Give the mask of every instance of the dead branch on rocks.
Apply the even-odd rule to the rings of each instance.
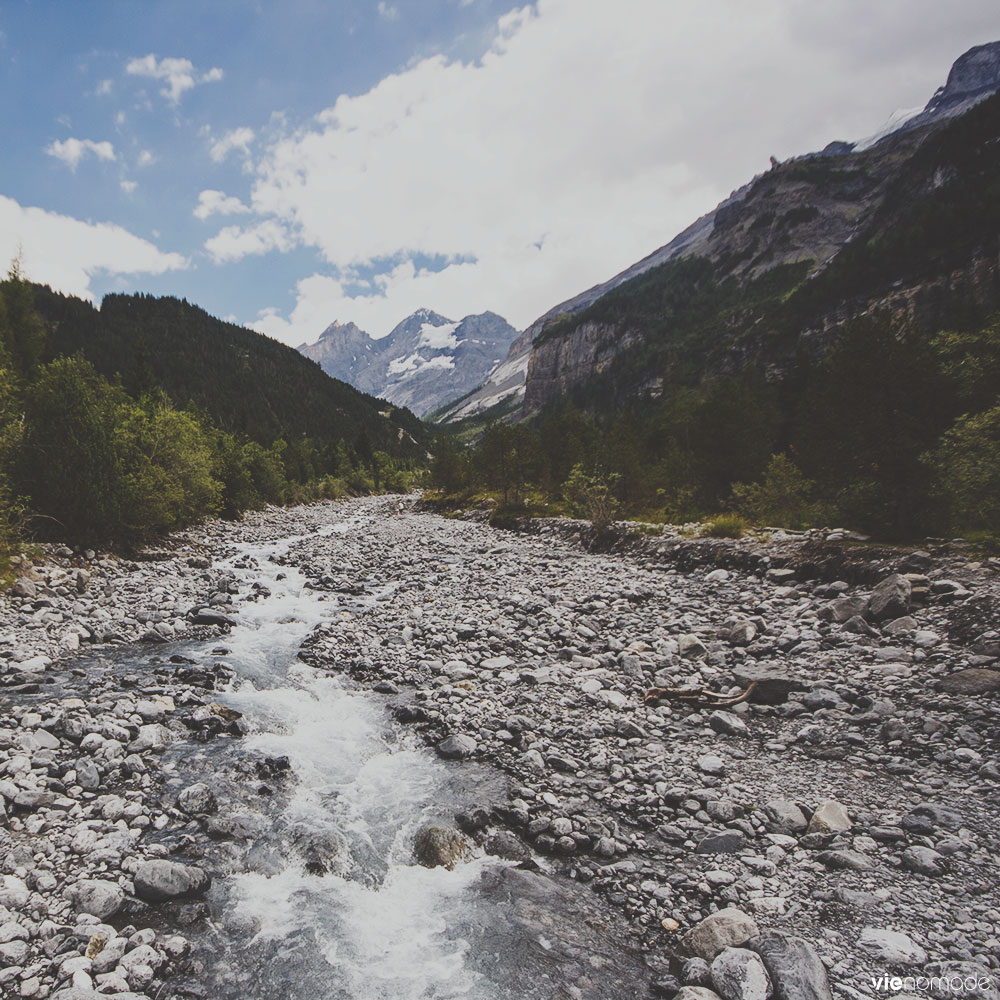
[[[737,695],[732,696],[722,695],[704,688],[651,688],[646,690],[643,701],[645,705],[655,705],[663,701],[674,701],[700,707],[723,708],[738,704],[747,700],[757,686],[758,681],[752,681],[748,687]]]

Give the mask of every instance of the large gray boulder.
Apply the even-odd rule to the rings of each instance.
[[[70,890],[70,894],[79,912],[87,913],[104,920],[116,914],[125,902],[125,893],[116,883],[97,879],[85,879],[80,881]]]
[[[439,755],[446,759],[463,759],[469,757],[476,750],[478,745],[475,739],[467,735],[459,734],[448,737],[439,743],[436,748]]]
[[[768,932],[750,941],[748,947],[759,954],[770,976],[776,1000],[832,1000],[832,995],[825,967],[812,945],[803,938],[779,932]]]
[[[718,954],[711,965],[711,979],[716,992],[726,1000],[768,1000],[772,993],[772,983],[762,960],[756,952],[743,948],[726,947]]]
[[[211,880],[209,875],[199,867],[165,860],[152,860],[141,863],[135,875],[134,880],[136,896],[150,902],[159,902],[201,894],[208,889]]]
[[[685,934],[680,941],[681,948],[689,954],[710,962],[726,947],[740,947],[760,932],[753,918],[737,908],[729,907],[710,915]]]
[[[203,815],[216,812],[217,806],[216,797],[210,787],[204,783],[198,782],[183,789],[178,796],[178,805],[180,809],[189,815]]]
[[[873,591],[868,606],[867,617],[877,622],[887,621],[903,617],[908,614],[912,590],[911,582],[905,577],[899,574],[894,574],[881,581]]]

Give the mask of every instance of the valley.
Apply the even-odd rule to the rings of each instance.
[[[674,530],[619,536],[612,552],[587,551],[585,523],[537,520],[516,533],[426,513],[411,495],[401,516],[384,497],[266,511],[172,535],[137,561],[52,546],[2,608],[3,827],[4,990],[68,1000],[101,983],[128,997],[425,997],[428,990],[477,997],[637,997],[698,987],[750,989],[762,974],[789,997],[871,996],[873,978],[900,970],[987,975],[1000,954],[996,938],[997,646],[993,612],[1000,599],[996,560],[977,562],[960,544],[911,549],[847,548],[814,532],[735,541],[688,538]],[[685,698],[646,699],[652,688],[687,689]]]

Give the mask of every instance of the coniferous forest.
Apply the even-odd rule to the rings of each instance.
[[[406,488],[408,475],[423,461],[425,432],[412,413],[397,410],[325,375],[312,361],[260,334],[217,320],[183,300],[109,295],[100,308],[25,281],[16,260],[0,288],[0,542],[6,554],[19,539],[55,537],[90,543],[132,545],[214,513],[232,517],[265,504]]]

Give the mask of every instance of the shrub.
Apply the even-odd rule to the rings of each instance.
[[[799,528],[811,526],[824,519],[822,506],[813,499],[815,488],[814,482],[806,478],[790,458],[782,453],[771,456],[762,480],[751,484],[737,483],[732,487],[732,504],[736,511],[751,522],[760,525],[770,525],[793,528]]]
[[[721,514],[705,522],[700,534],[705,537],[720,538],[741,538],[747,529],[747,522],[737,514]]]
[[[574,516],[585,518],[590,521],[596,532],[603,532],[608,528],[618,513],[619,506],[613,492],[613,487],[617,476],[611,475],[606,477],[599,474],[587,474],[581,462],[572,468],[562,492]]]
[[[937,448],[922,457],[922,461],[936,472],[936,492],[945,504],[950,525],[953,531],[976,532],[983,536],[1000,537],[1000,405],[981,413],[961,416],[941,438]]]

